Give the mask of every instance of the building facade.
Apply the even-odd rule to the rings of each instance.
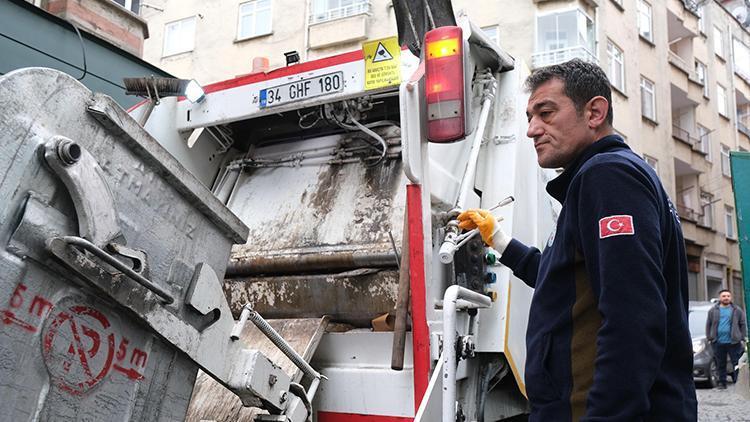
[[[615,130],[657,171],[679,212],[686,240],[690,273],[690,299],[705,300],[716,296],[723,287],[734,291],[738,302],[743,299],[735,211],[729,164],[729,150],[750,150],[750,35],[743,25],[747,18],[741,2],[710,0],[454,0],[454,9],[463,11],[507,52],[534,68],[578,58],[599,63],[607,72],[612,82]],[[155,7],[142,11],[142,17],[148,21],[151,35],[144,45],[144,59],[178,76],[194,78],[204,84],[286,65],[284,52],[298,51],[302,62],[360,48],[362,42],[397,34],[392,2],[385,0],[251,0],[247,1],[151,0]]]

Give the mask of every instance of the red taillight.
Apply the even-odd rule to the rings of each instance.
[[[463,48],[462,28],[454,26],[436,28],[425,34],[425,47],[426,55],[425,62],[428,132],[427,139],[433,142],[450,142],[463,138],[465,134],[464,97],[465,84],[464,79]]]

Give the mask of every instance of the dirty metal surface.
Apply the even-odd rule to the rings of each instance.
[[[186,418],[186,422],[199,422],[205,420],[220,422],[252,422],[255,415],[266,413],[260,409],[244,407],[238,398],[200,370],[197,377]],[[282,319],[269,321],[276,331],[280,333],[284,338],[306,361],[310,361],[328,324],[328,318],[313,318],[309,319]],[[297,382],[302,378],[302,374],[295,365],[252,324],[245,324],[240,340],[247,346],[260,350]]]
[[[388,234],[389,229],[400,246],[405,198],[405,182],[400,159],[387,159],[382,163],[369,168],[360,162],[330,165],[326,164],[306,164],[303,160],[299,166],[288,167],[251,168],[243,171],[228,205],[249,228],[248,243],[233,248],[232,259],[259,257],[271,259],[276,255],[284,256],[337,251],[363,251],[389,253],[393,250]],[[342,137],[333,136],[259,148],[255,154],[259,156],[273,156],[280,153],[293,154],[297,151],[328,148],[342,141]]]
[[[202,316],[184,303],[197,263],[207,263],[222,278],[233,240],[242,239],[243,227],[162,148],[108,97],[93,94],[68,75],[46,69],[27,69],[0,76],[0,264],[0,419],[19,420],[183,421],[198,366],[106,296],[139,299],[132,306],[142,308],[161,306],[153,296],[142,296],[141,287],[130,279],[114,277],[105,295],[73,273],[41,247],[53,236],[79,236],[74,205],[67,188],[43,161],[42,145],[57,135],[78,142],[101,166],[102,174],[111,191],[123,239],[128,247],[143,251],[147,255],[149,279],[175,296],[175,303],[163,308],[173,319],[196,325]],[[101,113],[95,118],[92,108]]]
[[[360,270],[338,274],[241,278],[225,280],[224,289],[234,316],[238,317],[242,307],[247,303],[251,303],[254,309],[266,318],[311,318],[329,315],[333,321],[344,322],[361,327],[369,327],[372,319],[394,309],[397,296],[398,270]]]

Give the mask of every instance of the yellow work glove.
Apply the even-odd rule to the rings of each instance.
[[[493,248],[502,254],[511,240],[500,227],[496,218],[491,212],[483,209],[470,209],[461,213],[457,218],[460,228],[466,230],[478,229],[484,242],[489,246]]]

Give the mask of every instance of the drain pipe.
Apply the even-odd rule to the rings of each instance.
[[[457,301],[462,300],[480,308],[486,308],[491,306],[491,299],[487,296],[457,285],[452,285],[446,290],[443,300],[443,382],[442,407],[443,422],[456,422],[456,381],[457,359],[456,345],[457,337],[456,329],[457,309]]]

